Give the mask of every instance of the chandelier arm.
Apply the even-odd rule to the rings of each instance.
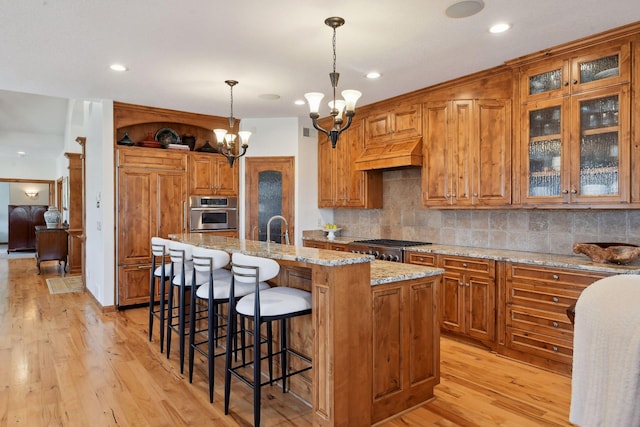
[[[320,132],[328,136],[329,136],[329,131],[326,130],[319,126],[317,122],[317,117],[311,117],[312,119],[312,123],[314,128]]]

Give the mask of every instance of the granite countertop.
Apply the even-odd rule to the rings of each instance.
[[[277,260],[283,260],[329,266],[333,266],[371,262],[375,258],[371,255],[303,247],[249,240],[242,240],[234,238],[213,235],[208,233],[181,233],[179,234],[170,234],[168,237],[177,241],[207,248],[223,250],[231,253],[238,252],[248,255],[271,258]]]
[[[445,270],[441,268],[429,267],[415,265],[388,261],[374,260],[371,264],[371,284],[376,285],[395,282],[412,279],[432,276],[444,274]]]
[[[468,247],[451,245],[432,244],[423,246],[414,246],[405,249],[415,252],[419,252],[480,258],[517,263],[537,265],[548,267],[570,268],[588,271],[616,274],[640,274],[640,260],[637,260],[632,263],[624,265],[605,263],[597,263],[593,262],[587,257],[583,255],[568,255],[548,254],[533,252]]]
[[[625,265],[621,265],[610,263],[594,263],[586,255],[565,255],[498,249],[480,248],[451,245],[431,244],[429,245],[407,247],[403,249],[412,251],[447,255],[462,256],[518,263],[544,266],[548,267],[567,268],[610,274],[640,274],[640,259]],[[348,236],[336,236],[334,243],[348,244],[357,240],[363,240],[363,238]],[[310,240],[331,242],[325,236],[313,233],[303,236],[303,240]]]
[[[376,285],[443,274],[445,269],[386,261],[374,260],[373,255],[358,254],[328,250],[285,245],[248,240],[243,240],[232,238],[212,235],[208,233],[186,233],[182,234],[170,234],[170,238],[181,242],[203,247],[222,250],[232,253],[237,252],[254,256],[261,256],[270,258],[290,261],[305,262],[313,264],[334,266],[367,262],[371,263],[371,285]]]

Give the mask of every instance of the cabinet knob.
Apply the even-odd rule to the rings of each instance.
[[[470,283],[466,283],[465,285],[466,287],[470,287]]]
[[[478,197],[478,193],[473,193],[473,197]]]
[[[459,282],[459,286],[464,286],[465,284],[463,282]]]
[[[419,257],[419,261],[422,262],[424,262],[424,257]]]
[[[572,188],[570,192],[572,193],[570,194],[577,194],[577,190],[574,188]]]
[[[553,346],[552,348],[554,352],[558,352],[558,350],[559,350],[557,346]]]
[[[553,298],[553,302],[557,303],[559,302],[559,298],[554,296]]]
[[[462,265],[465,269],[466,267],[467,269],[468,265],[467,263],[463,263]]]
[[[559,326],[558,322],[555,321],[552,323],[553,327],[558,328]]]
[[[577,79],[573,79],[572,82],[574,85],[578,83],[578,80]]]
[[[554,276],[552,276],[554,280],[559,280],[559,276],[555,274],[552,275]]]
[[[563,84],[564,87],[569,86],[569,82],[568,81],[564,81]]]
[[[565,195],[569,193],[569,191],[565,189],[565,190],[562,191],[562,194],[566,194]]]

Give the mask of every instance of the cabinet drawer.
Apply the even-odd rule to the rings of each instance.
[[[407,263],[428,266],[435,267],[437,264],[437,254],[426,253],[412,252],[406,252],[407,257],[405,261]]]
[[[554,313],[565,313],[568,307],[575,303],[582,291],[587,286],[574,286],[568,287],[560,285],[542,285],[534,283],[512,282],[507,282],[506,286],[507,296],[506,303],[510,304],[543,310]]]
[[[607,276],[598,274],[578,271],[569,269],[551,268],[538,267],[514,264],[509,264],[507,270],[507,280],[532,282],[539,283],[546,283],[561,284],[571,286],[582,289],[597,280]]]
[[[139,167],[151,169],[174,170],[186,171],[187,165],[187,157],[186,153],[174,152],[178,150],[165,150],[149,148],[133,147],[135,148],[118,148],[117,167]]]
[[[491,260],[474,258],[443,256],[441,256],[440,266],[448,271],[453,269],[467,272],[480,273],[490,277],[495,277],[495,261]]]
[[[507,311],[506,326],[516,328],[567,340],[572,342],[573,338],[573,326],[565,312],[552,312],[544,310],[539,310],[515,305],[507,306]]]
[[[316,241],[310,240],[304,240],[303,242],[303,246],[305,247],[321,249],[327,249],[329,245],[325,242]]]
[[[506,327],[507,346],[514,350],[517,350],[529,354],[553,360],[571,365],[573,352],[572,341],[527,331],[516,328]]]

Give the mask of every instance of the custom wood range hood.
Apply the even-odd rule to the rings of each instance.
[[[415,137],[399,140],[391,141],[384,143],[367,146],[360,157],[355,162],[355,169],[363,171],[369,170],[386,169],[411,166],[421,166],[423,157],[422,154],[422,137]]]

